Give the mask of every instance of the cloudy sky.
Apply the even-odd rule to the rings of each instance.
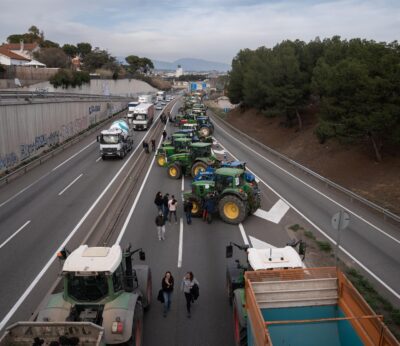
[[[113,55],[123,57],[132,54],[148,57],[152,59],[170,61],[186,57],[200,58],[229,63],[241,48],[256,48],[264,45],[269,47],[285,39],[300,39],[308,41],[318,36],[322,38],[339,35],[343,38],[359,37],[379,41],[392,41],[399,38],[400,28],[400,0],[286,0],[282,1],[274,0],[134,0],[1,0],[0,23],[0,41],[4,42],[9,34],[24,33],[31,25],[35,25],[45,32],[46,38],[61,44],[68,43],[87,42],[107,50]]]

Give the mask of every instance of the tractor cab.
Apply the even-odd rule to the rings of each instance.
[[[193,159],[201,157],[210,157],[212,153],[211,152],[211,148],[212,144],[210,143],[196,142],[198,143],[192,143],[191,146],[191,155]]]
[[[190,147],[190,146],[192,142],[191,138],[183,137],[179,137],[174,140],[174,144],[175,152],[189,151]]]
[[[227,189],[236,189],[243,185],[244,172],[242,169],[234,168],[220,168],[215,171],[215,185],[216,191],[220,193]]]

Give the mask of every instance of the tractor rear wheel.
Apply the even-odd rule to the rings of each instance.
[[[164,167],[167,161],[165,155],[160,155],[158,156],[157,157],[157,161],[156,159],[158,166],[163,167]]]
[[[242,222],[245,218],[247,213],[246,203],[236,196],[232,195],[226,195],[220,200],[218,205],[220,217],[226,222],[230,224],[238,224]]]
[[[233,309],[234,329],[234,333],[235,345],[238,346],[247,346],[247,329],[243,322],[244,317],[243,314],[243,308],[238,304],[242,304],[242,302],[235,296],[233,300]]]
[[[189,198],[193,205],[191,212],[192,216],[197,217],[203,216],[202,215],[201,201],[200,198],[196,197],[197,196],[193,196]]]
[[[192,177],[195,178],[199,172],[204,171],[207,169],[207,164],[201,161],[197,161],[199,162],[196,162],[192,165],[191,172]]]
[[[211,131],[210,132],[210,128],[206,126],[201,126],[203,127],[200,127],[199,131],[198,131],[201,137],[207,137],[209,136]]]
[[[127,343],[127,345],[132,346],[142,346],[143,344],[143,309],[142,305],[140,301],[137,301],[135,307],[134,313],[134,317],[132,329],[132,335],[130,339]]]
[[[178,164],[178,163],[174,163],[168,167],[168,174],[170,178],[177,179],[181,178],[182,174],[182,170],[181,165]]]

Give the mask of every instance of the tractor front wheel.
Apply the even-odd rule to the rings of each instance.
[[[203,216],[202,215],[201,201],[198,197],[192,196],[194,197],[190,197],[189,199],[192,203],[193,204],[191,212],[192,216],[197,217]]]
[[[246,207],[246,203],[236,196],[232,195],[226,195],[220,200],[218,205],[220,217],[227,223],[232,224],[238,224],[242,222],[245,218],[247,209]]]
[[[207,164],[201,161],[197,161],[199,162],[195,162],[192,167],[191,172],[192,177],[195,178],[199,172],[204,171],[207,169]]]
[[[201,137],[206,137],[210,136],[210,132],[211,132],[209,127],[205,126],[202,127],[198,130],[200,131],[198,131]]]
[[[164,167],[167,161],[166,162],[166,158],[165,155],[161,155],[157,156],[157,161],[156,159],[158,166],[163,167]]]
[[[176,179],[180,179],[182,175],[182,170],[181,166],[177,163],[174,163],[168,167],[168,174],[170,178]]]
[[[142,305],[140,301],[137,301],[135,307],[134,313],[134,317],[132,329],[132,335],[130,339],[126,344],[130,346],[142,346],[143,344],[143,309]]]

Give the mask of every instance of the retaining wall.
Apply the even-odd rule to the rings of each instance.
[[[27,160],[39,154],[43,151],[61,143],[92,125],[124,109],[127,105],[127,101],[87,101],[70,100],[72,101],[51,102],[30,104],[22,104],[0,105],[0,173],[17,165],[22,161]]]

